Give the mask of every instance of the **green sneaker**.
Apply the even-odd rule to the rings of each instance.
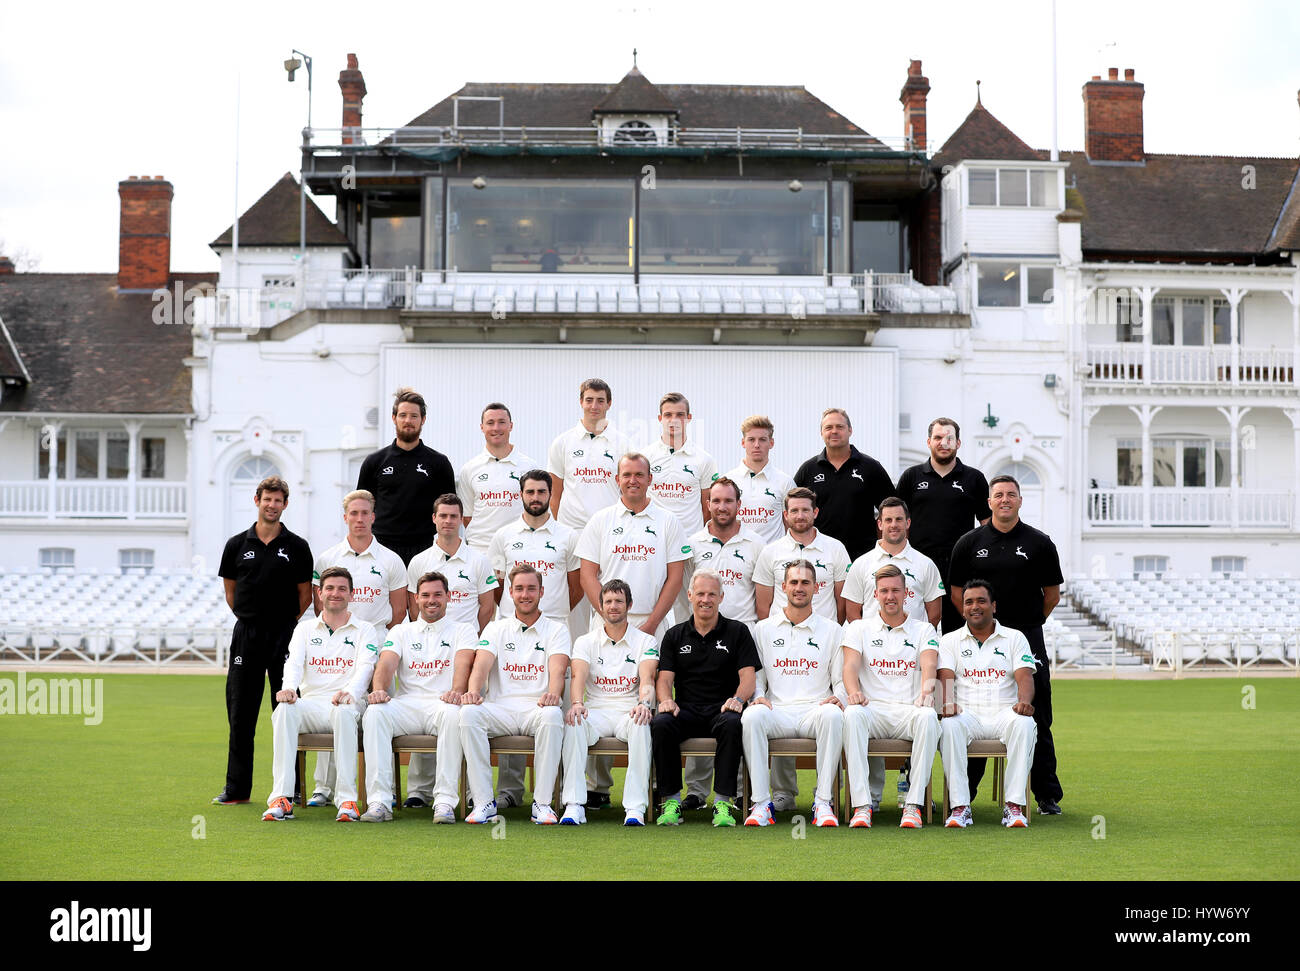
[[[656,821],[656,825],[663,826],[676,826],[682,823],[682,815],[681,802],[678,797],[671,797],[664,804],[663,811]]]
[[[714,827],[734,827],[736,824],[736,820],[733,814],[735,807],[729,802],[725,800],[715,798],[714,809],[714,814],[712,822]]]

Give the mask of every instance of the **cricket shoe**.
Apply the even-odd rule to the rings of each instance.
[[[774,812],[787,812],[796,810],[796,800],[793,794],[786,792],[778,791],[773,793],[771,803]]]
[[[682,824],[682,801],[676,797],[670,797],[663,805],[662,811],[655,824],[659,826],[676,826]]]
[[[279,797],[272,802],[262,817],[263,821],[278,821],[291,820],[294,818],[292,804],[288,798],[284,797]]]
[[[211,800],[212,804],[223,805],[231,805],[246,804],[251,800],[248,798],[239,798],[234,796],[229,789],[224,788],[219,794]]]
[[[735,807],[728,801],[724,799],[719,799],[715,797],[714,808],[714,813],[712,824],[715,827],[734,827],[736,824],[736,820],[733,814]]]
[[[564,812],[559,821],[561,825],[582,825],[586,823],[585,805],[575,803],[571,803],[566,805]]]
[[[336,818],[336,822],[354,822],[360,820],[360,814],[357,806],[354,801],[345,801],[339,808]]]
[[[466,817],[465,822],[469,824],[481,824],[490,822],[497,817],[497,804],[495,800],[491,800],[481,807],[475,807],[473,811]]]
[[[829,803],[815,800],[813,807],[813,825],[816,827],[827,827],[834,828],[838,826],[838,821],[834,812]]]
[[[558,819],[555,813],[549,805],[544,805],[534,802],[532,806],[531,815],[531,821],[538,825],[557,825]]]
[[[433,815],[433,820],[435,824],[454,824],[456,821],[455,809],[452,805],[444,803],[435,804]]]
[[[1002,819],[1002,826],[1009,828],[1024,828],[1029,825],[1020,807],[1014,804],[1008,804],[1004,807]]]
[[[387,822],[392,821],[393,815],[390,806],[380,802],[374,802],[369,804],[365,813],[361,815],[360,821],[371,823]]]
[[[772,801],[767,803],[755,805],[751,812],[744,822],[745,826],[761,827],[775,824],[773,805]]]
[[[906,828],[919,829],[923,827],[923,823],[920,808],[914,804],[908,804],[904,810],[900,824],[900,828]]]
[[[973,814],[969,806],[963,806],[959,807],[954,807],[945,823],[945,828],[965,828],[973,825]]]
[[[624,826],[641,827],[645,827],[645,815],[644,811],[638,810],[627,810],[625,815]]]
[[[329,803],[329,797],[320,791],[315,791],[307,802],[307,807],[316,808],[326,807]]]

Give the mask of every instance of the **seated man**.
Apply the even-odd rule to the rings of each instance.
[[[492,785],[489,738],[510,735],[534,735],[535,788],[531,817],[536,824],[549,825],[559,821],[550,804],[561,757],[563,725],[562,699],[571,646],[567,627],[541,614],[542,578],[537,568],[522,562],[510,569],[508,591],[515,607],[511,615],[492,622],[482,632],[466,693],[461,697],[461,743],[475,809],[465,818],[468,823],[487,823],[497,815]]]
[[[353,591],[352,575],[343,567],[330,567],[320,574],[321,615],[301,621],[294,630],[285,664],[283,686],[276,696],[277,705],[272,715],[273,735],[273,785],[263,821],[294,819],[292,806],[299,732],[333,732],[336,761],[338,822],[358,821],[356,777],[358,741],[358,724],[377,656],[379,638],[373,624],[352,618],[349,609]]]
[[[974,739],[999,739],[1007,748],[1003,826],[1017,828],[1028,826],[1024,813],[1028,780],[1037,736],[1033,713],[1035,661],[1025,635],[994,620],[995,594],[988,580],[970,579],[963,585],[962,612],[967,624],[941,638],[939,653],[939,674],[942,684],[941,750],[952,806],[946,827],[961,828],[973,824],[967,773],[967,747]]]
[[[651,727],[657,798],[665,800],[657,825],[679,825],[682,821],[681,789],[682,775],[680,744],[685,739],[711,735],[716,741],[713,826],[735,826],[733,802],[742,752],[741,717],[745,702],[753,696],[756,671],[760,664],[751,634],[744,623],[728,619],[718,612],[723,595],[721,579],[713,571],[697,571],[692,578],[688,595],[693,616],[668,630],[663,640],[656,689],[659,713],[652,720]]]
[[[445,616],[450,593],[445,575],[431,571],[418,578],[416,599],[419,618],[394,626],[384,644],[374,673],[374,684],[363,719],[369,805],[361,819],[367,822],[392,821],[390,805],[394,796],[393,736],[408,734],[437,735],[439,752],[434,793],[434,823],[454,823],[460,767],[462,762],[459,731],[460,697],[466,689],[478,639],[470,625],[453,621]],[[390,696],[386,690],[398,676],[397,694]]]
[[[602,737],[614,737],[628,743],[628,766],[623,788],[624,826],[643,826],[647,807],[652,744],[649,725],[654,712],[654,685],[659,652],[655,638],[628,624],[628,612],[632,604],[631,588],[624,580],[612,579],[601,586],[602,623],[577,639],[573,646],[570,686],[572,703],[565,719],[563,752],[565,809],[561,824],[585,824],[585,804],[587,799],[586,770],[588,747]]]
[[[769,739],[799,737],[817,739],[817,784],[813,803],[815,827],[834,827],[838,825],[831,801],[842,750],[844,725],[842,704],[832,688],[841,664],[840,625],[812,611],[811,603],[817,585],[816,568],[810,561],[799,559],[786,564],[781,585],[786,605],[756,625],[755,639],[761,667],[756,676],[756,698],[742,716],[744,750],[752,781],[753,807],[745,826],[765,826],[774,823],[774,808],[770,801]]]
[[[905,577],[898,565],[886,564],[872,574],[876,610],[848,625],[844,634],[844,688],[849,706],[846,710],[846,740],[850,793],[854,811],[850,824],[853,829],[872,826],[872,805],[867,756],[870,738],[910,739],[917,784],[908,788],[901,828],[922,828],[921,809],[941,731],[933,700],[939,640],[933,625],[906,615],[907,592]]]

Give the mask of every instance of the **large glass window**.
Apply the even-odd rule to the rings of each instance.
[[[980,307],[1019,307],[1021,303],[1020,294],[1021,287],[1020,264],[995,262],[979,262],[978,267],[978,302]]]
[[[1187,346],[1201,346],[1205,344],[1205,301],[1201,298],[1186,298],[1181,301],[1183,344]]]
[[[735,273],[811,275],[824,273],[826,184],[808,184],[795,193],[785,181],[689,181],[660,179],[653,190],[643,190],[640,195],[642,225],[640,267],[642,273]]]
[[[427,177],[424,183],[422,209],[423,214],[422,229],[424,236],[424,269],[441,269],[444,265],[442,261],[442,248],[444,233],[443,206],[443,180],[439,177]]]
[[[971,169],[969,173],[969,204],[974,206],[1033,207],[1054,209],[1058,207],[1057,174],[1055,170],[1038,170],[1022,168],[999,167],[986,169]]]
[[[1153,468],[1153,485],[1162,488],[1226,488],[1230,486],[1231,466],[1230,442],[1223,440],[1195,439],[1171,439],[1152,440]]]
[[[1174,302],[1171,298],[1155,297],[1152,303],[1152,343],[1156,345],[1171,345],[1175,343],[1175,307]]]
[[[165,477],[165,439],[160,437],[145,437],[140,440],[141,457],[139,476],[144,479],[161,479]]]
[[[633,180],[526,180],[493,178],[481,189],[474,188],[469,179],[449,180],[447,266],[465,272],[533,272],[629,273],[632,267]],[[657,189],[643,193],[643,198],[665,191],[662,180]]]
[[[99,477],[99,453],[100,431],[77,431],[75,437],[76,444],[75,465],[75,477],[79,479],[86,478],[94,479]]]
[[[849,184],[845,182],[833,182],[832,187],[831,212],[831,266],[832,272],[843,273],[856,270],[850,264],[850,239],[852,231],[852,198]]]
[[[1213,343],[1220,345],[1227,345],[1231,343],[1231,309],[1229,304],[1226,300],[1217,299],[1213,300]],[[1238,342],[1243,343],[1244,303],[1238,303]]]
[[[421,229],[420,204],[416,199],[404,200],[380,199],[367,199],[368,242],[367,263],[371,268],[398,268],[420,264]]]
[[[969,174],[970,200],[970,205],[987,205],[991,206],[997,204],[997,171],[992,169],[972,169]]]
[[[1028,173],[1022,169],[999,169],[998,177],[999,205],[1004,206],[1027,206]]]
[[[1053,287],[1054,279],[1054,272],[1053,267],[1029,266],[1025,268],[1028,303],[1032,305],[1041,305],[1053,303],[1054,293]]]
[[[1121,487],[1131,487],[1142,486],[1142,457],[1140,441],[1128,440],[1119,440],[1117,444],[1117,485]]]

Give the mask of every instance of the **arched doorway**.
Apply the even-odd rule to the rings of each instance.
[[[1037,528],[1047,531],[1047,526],[1043,520],[1044,511],[1042,479],[1035,467],[1023,461],[1011,461],[1003,464],[994,475],[1011,475],[1018,481],[1022,498],[1021,519]]]

